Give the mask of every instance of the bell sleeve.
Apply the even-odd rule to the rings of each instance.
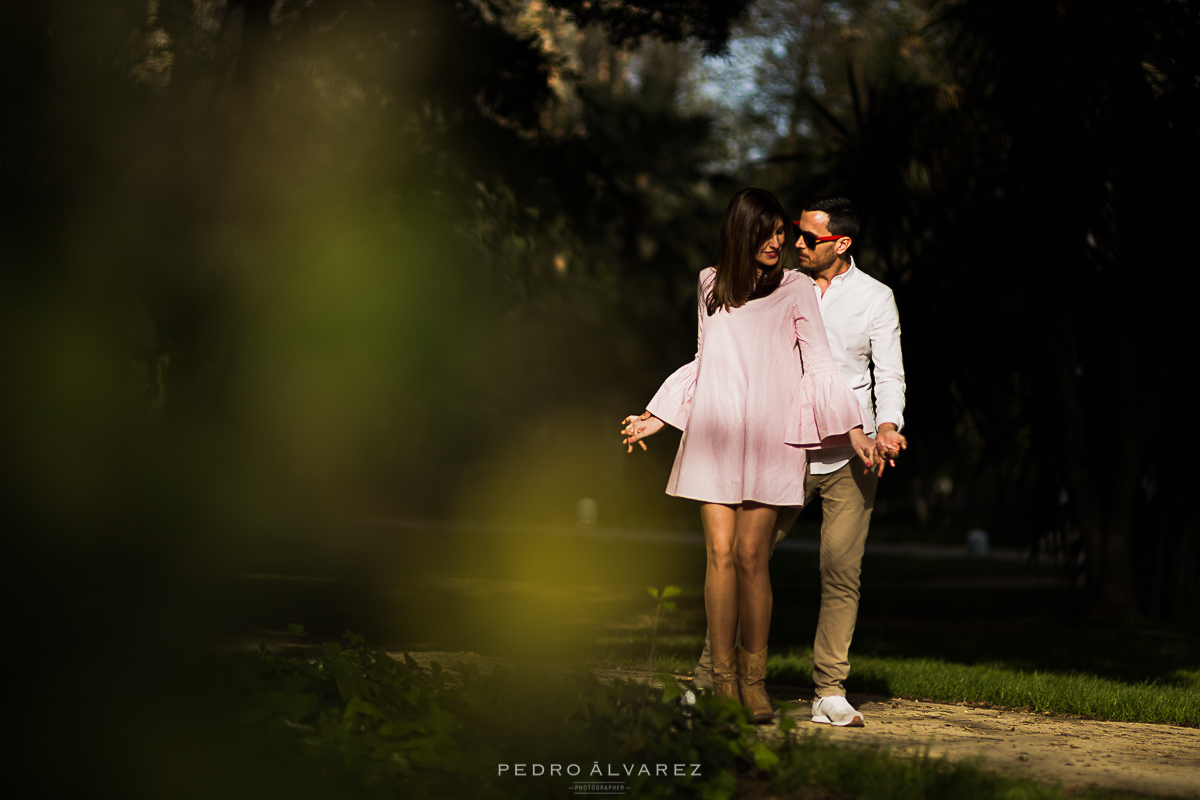
[[[689,419],[699,371],[701,355],[703,349],[705,320],[707,316],[706,305],[707,284],[711,283],[709,269],[702,273],[698,282],[698,299],[697,350],[693,360],[679,368],[667,378],[646,407],[651,414],[677,429],[685,430]]]
[[[789,408],[785,441],[789,444],[806,448],[820,448],[824,439],[846,433],[859,426],[868,434],[874,433],[874,425],[833,359],[815,295],[807,284],[797,295],[794,326],[803,366],[803,374],[795,391]]]

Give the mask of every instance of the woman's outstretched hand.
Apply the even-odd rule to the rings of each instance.
[[[874,471],[877,476],[882,475],[886,462],[877,456],[876,441],[865,434],[861,428],[854,428],[849,434],[852,447],[863,462],[868,471]]]
[[[633,444],[637,443],[643,450],[647,450],[646,444],[642,440],[656,433],[664,427],[665,422],[646,411],[639,416],[629,415],[622,422],[622,435],[628,438],[623,439],[623,443],[627,445],[627,453],[631,453],[633,449]]]

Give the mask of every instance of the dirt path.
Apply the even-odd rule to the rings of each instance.
[[[1058,782],[1065,786],[1116,789],[1170,796],[1200,797],[1200,729],[1148,724],[1085,720],[1019,712],[853,695],[850,700],[864,715],[866,723],[861,730],[812,725],[807,700],[793,713],[817,735],[832,741],[859,741],[885,745],[901,753],[927,749],[931,756],[954,759],[979,758],[990,768],[1044,782]]]
[[[990,709],[851,694],[849,699],[865,716],[864,728],[835,728],[811,723],[812,690],[778,685],[768,686],[774,700],[800,700],[794,712],[803,735],[819,736],[831,741],[880,745],[902,753],[927,752],[932,756],[953,759],[979,759],[988,768],[1042,782],[1057,782],[1064,786],[1124,790],[1153,795],[1200,798],[1200,729],[1161,725],[1086,720],[1015,711]],[[498,666],[511,666],[511,662],[464,653],[410,653],[422,665],[436,660],[445,667],[464,662],[477,663],[484,672]],[[600,679],[654,680],[650,672],[631,670],[594,670]]]

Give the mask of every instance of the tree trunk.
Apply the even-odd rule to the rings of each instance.
[[[1085,544],[1085,569],[1088,617],[1099,620],[1131,619],[1139,614],[1131,548],[1134,526],[1134,510],[1143,450],[1136,404],[1136,386],[1132,348],[1123,346],[1113,370],[1123,385],[1119,418],[1114,421],[1116,447],[1089,442],[1086,411],[1079,384],[1077,348],[1060,348],[1055,365],[1064,408],[1064,459],[1067,481]],[[1095,467],[1112,475],[1097,474]],[[1097,457],[1093,459],[1088,455],[1099,450]]]

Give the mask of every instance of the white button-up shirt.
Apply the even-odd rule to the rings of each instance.
[[[843,375],[855,393],[867,415],[875,420],[876,427],[889,422],[902,429],[905,400],[905,375],[902,360],[899,318],[892,291],[884,284],[857,269],[852,258],[849,269],[833,278],[823,295],[818,285],[815,289],[833,357]],[[848,446],[811,452],[809,458],[810,471],[815,474],[826,474],[841,468],[854,456],[853,449]]]

